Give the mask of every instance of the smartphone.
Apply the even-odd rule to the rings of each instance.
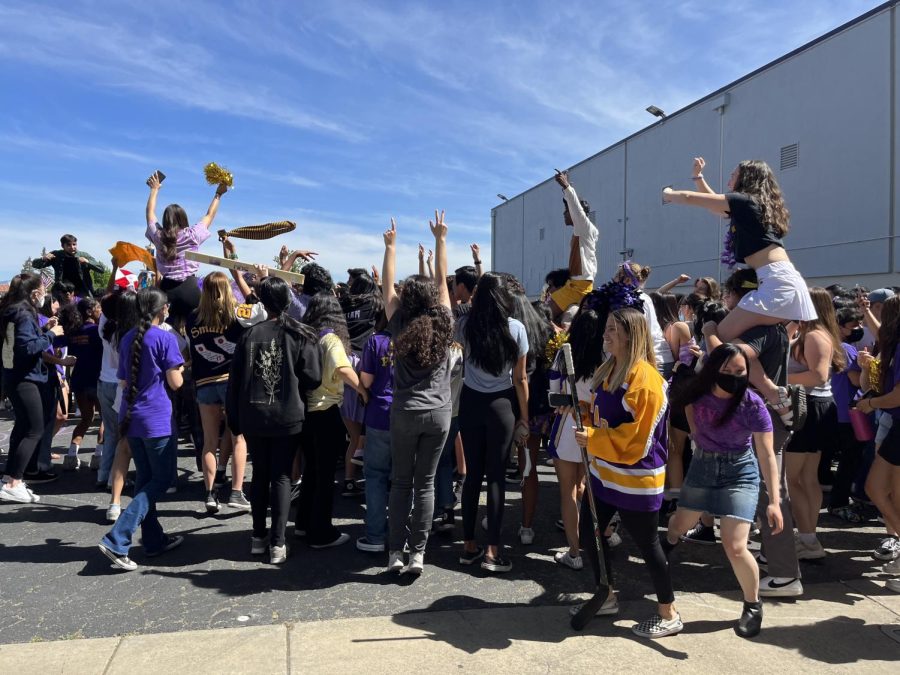
[[[548,392],[548,401],[550,406],[554,408],[571,407],[572,405],[572,399],[570,394],[552,392]]]
[[[667,185],[662,188],[661,193],[661,201],[662,205],[667,205],[670,203],[665,201],[665,196],[662,192],[667,188],[673,188],[673,185]]]
[[[155,172],[157,176],[160,183],[160,184],[165,180],[166,176],[161,170],[158,170]]]

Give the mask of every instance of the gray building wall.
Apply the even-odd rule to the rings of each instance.
[[[570,180],[581,198],[589,200],[599,232],[597,282],[610,278],[617,264],[627,256],[654,269],[648,287],[658,286],[681,273],[722,278],[729,273],[718,261],[726,222],[696,208],[661,204],[660,189],[666,185],[691,190],[691,158],[700,154],[708,161],[704,174],[713,189],[723,192],[733,167],[743,159],[764,159],[774,168],[791,212],[791,231],[785,241],[792,260],[811,285],[859,283],[872,287],[900,284],[896,275],[900,244],[896,239],[898,162],[896,124],[898,77],[896,39],[899,17],[892,1],[570,168]],[[532,296],[540,291],[546,271],[567,265],[570,230],[563,224],[561,191],[552,178],[492,209],[492,269],[517,274]],[[781,169],[781,148],[798,144],[798,166]]]

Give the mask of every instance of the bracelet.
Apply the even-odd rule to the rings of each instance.
[[[473,261],[475,265],[481,265],[482,263],[482,261],[477,259],[474,259]]]
[[[696,180],[700,179],[700,180],[704,179],[704,177],[701,173],[700,175],[694,176],[692,176],[692,180]]]

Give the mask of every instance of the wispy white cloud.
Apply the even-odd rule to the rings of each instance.
[[[359,132],[326,116],[311,112],[314,106],[297,104],[290,95],[274,93],[263,84],[266,73],[255,73],[257,79],[234,80],[229,77],[226,67],[229,59],[213,54],[197,43],[175,42],[157,33],[140,33],[108,19],[104,22],[84,19],[47,8],[39,12],[0,6],[0,55],[9,60],[24,61],[92,77],[105,86],[132,90],[179,105],[183,105],[331,135],[350,140],[360,140]]]

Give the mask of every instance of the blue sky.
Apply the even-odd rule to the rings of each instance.
[[[400,274],[414,272],[416,242],[428,242],[427,218],[437,208],[447,209],[452,267],[469,261],[468,243],[479,242],[485,260],[490,260],[490,212],[500,192],[510,197],[654,121],[643,109],[651,103],[671,112],[880,4],[857,0],[744,1],[544,2],[215,2],[0,2],[0,195],[1,279],[17,273],[26,257],[57,246],[60,233],[76,233],[81,248],[108,262],[107,248],[119,239],[143,244],[144,179],[157,167],[168,175],[159,203],[180,202],[194,221],[203,214],[212,192],[203,179],[203,164],[215,160],[234,171],[237,189],[224,197],[217,228],[288,219],[299,223],[294,234],[266,242],[238,242],[243,260],[268,261],[281,244],[315,250],[339,280],[348,266],[381,265],[383,231],[392,215],[398,219]],[[214,239],[202,251],[218,254]]]

